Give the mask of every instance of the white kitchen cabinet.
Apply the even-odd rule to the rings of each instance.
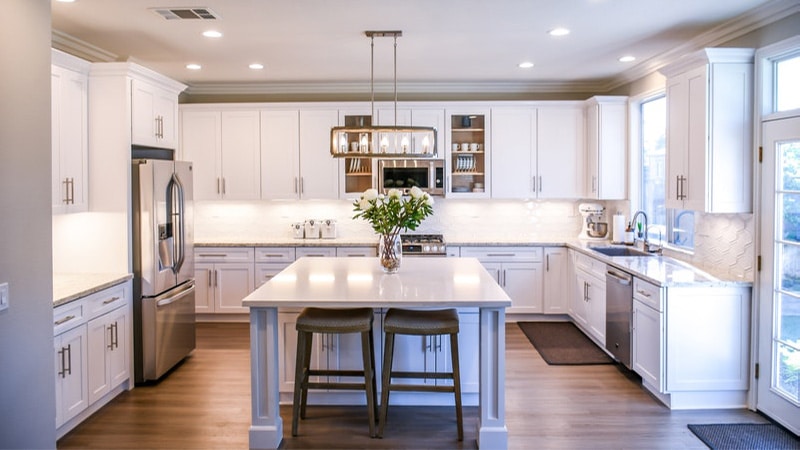
[[[295,261],[295,253],[296,251],[294,247],[255,247],[255,288],[259,287]]]
[[[377,257],[377,245],[374,246],[368,246],[346,247],[336,247],[336,257]]]
[[[547,247],[543,249],[544,253],[543,292],[543,314],[566,314],[568,311],[570,296],[564,291],[568,285],[568,251],[567,247]]]
[[[337,247],[315,246],[307,246],[305,247],[298,247],[296,250],[296,255],[297,259],[304,257],[333,257],[337,256]]]
[[[432,127],[436,129],[436,142],[437,158],[444,158],[446,154],[445,143],[445,112],[443,108],[426,108],[418,107],[411,110],[411,126],[417,126]]]
[[[132,79],[132,144],[137,145],[173,149],[177,146],[178,91],[171,90],[140,79]]]
[[[734,286],[699,287],[688,285],[662,288],[634,277],[634,305],[632,339],[633,353],[632,362],[634,370],[642,376],[643,385],[671,409],[738,408],[746,407],[750,373],[749,367],[750,288]]]
[[[575,274],[574,285],[570,314],[576,324],[580,328],[601,347],[605,347],[606,304],[605,291],[605,275],[606,269],[605,264],[589,256],[577,252],[573,252]]]
[[[299,110],[261,110],[261,195],[262,199],[278,199],[297,198],[299,194],[299,182],[297,177],[300,172],[300,145]]]
[[[291,198],[314,199],[334,199],[339,198],[339,160],[330,156],[330,129],[338,125],[338,109],[301,109],[299,115],[300,144],[299,161],[299,173],[293,174],[297,179],[298,187],[297,194]]]
[[[51,198],[54,213],[65,213],[86,211],[88,206],[88,74],[90,63],[70,56],[56,50],[52,50],[51,83],[52,175],[52,193]]]
[[[88,405],[87,360],[87,329],[85,321],[80,321],[80,324],[54,337],[54,355],[56,372],[55,376],[56,390],[56,428],[60,427],[86,409]],[[69,316],[55,319],[55,324]]]
[[[747,213],[752,211],[752,177],[753,49],[707,48],[660,70],[666,77],[667,125],[667,187],[666,204],[667,208],[686,209],[715,213]]]
[[[194,200],[213,200],[217,199],[238,200],[259,199],[261,194],[261,166],[260,119],[258,110],[233,110],[183,109],[181,114],[182,158],[193,162],[194,178]]]
[[[510,314],[521,313],[543,313],[543,250],[539,247],[461,247],[460,257],[476,257],[511,298],[512,304],[506,311]]]
[[[585,108],[586,116],[586,198],[606,200],[626,198],[627,162],[627,96],[600,96],[587,99]]]
[[[91,404],[101,398],[113,388],[123,382],[130,377],[130,370],[131,350],[127,339],[131,317],[128,303],[122,298],[118,307],[110,312],[89,321],[88,326],[88,352],[90,356],[88,368],[89,400]]]
[[[255,284],[254,248],[250,247],[206,247],[195,249],[196,312],[225,314],[232,313],[249,313],[249,308],[242,306],[242,300],[253,291]]]
[[[546,199],[581,198],[583,194],[583,146],[584,124],[583,111],[579,104],[567,103],[558,105],[543,105],[539,107],[500,107],[492,109],[492,198],[535,198]]]
[[[445,195],[451,197],[476,198],[489,198],[491,183],[491,167],[489,155],[491,154],[491,130],[490,109],[486,107],[472,107],[460,105],[455,107],[446,108],[445,126],[448,138],[445,151]],[[471,150],[468,144],[477,144],[477,150]]]

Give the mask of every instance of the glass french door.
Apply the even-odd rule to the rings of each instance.
[[[760,217],[762,269],[760,273],[759,338],[758,354],[760,373],[757,382],[757,408],[795,433],[800,433],[800,116],[764,122],[762,126],[763,160],[762,166],[761,197],[762,213]]]

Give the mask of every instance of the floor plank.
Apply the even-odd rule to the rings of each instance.
[[[746,410],[670,411],[644,391],[635,375],[615,365],[577,366],[548,366],[515,324],[507,324],[506,347],[506,413],[510,449],[551,448],[555,449],[594,448],[702,449],[707,448],[685,426],[690,423],[741,422],[766,422],[762,416]],[[160,382],[136,388],[123,394],[57,442],[58,449],[113,449],[117,448],[162,449],[181,448],[186,449],[247,448],[250,409],[249,324],[205,324],[198,325],[198,347],[192,355]],[[290,437],[291,406],[281,406],[285,436],[282,449],[313,448],[476,448],[477,408],[465,408],[465,441],[456,441],[455,419],[452,408],[396,407],[391,408],[384,439],[369,439],[364,407],[309,406],[308,418],[300,423],[300,437]]]

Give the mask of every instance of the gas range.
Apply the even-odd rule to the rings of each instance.
[[[402,252],[403,256],[446,256],[446,246],[444,240],[443,235],[439,234],[405,234],[400,236],[402,245]]]

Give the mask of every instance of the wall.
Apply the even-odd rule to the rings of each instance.
[[[0,313],[0,414],[0,448],[55,448],[55,399],[52,312],[51,223],[50,187],[51,183],[50,82],[50,0],[4,0],[0,24],[0,107],[0,212],[0,282],[8,282],[10,287],[10,309]]]

